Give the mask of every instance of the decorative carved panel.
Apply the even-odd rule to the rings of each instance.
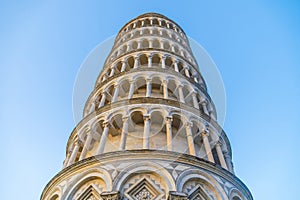
[[[145,177],[143,178],[131,186],[124,194],[125,197],[129,200],[159,200],[164,199],[165,194],[164,193],[155,183],[154,180],[149,179]]]

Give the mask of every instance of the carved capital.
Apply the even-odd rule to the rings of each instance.
[[[67,157],[71,156],[72,152],[72,149],[69,149],[67,153]]]
[[[108,121],[104,121],[103,124],[103,128],[105,128],[109,126],[109,122]]]
[[[191,122],[186,122],[185,126],[188,128],[191,128],[193,125],[193,123]]]
[[[168,82],[168,80],[163,80],[162,83],[163,85],[167,86]]]
[[[107,92],[108,91],[104,90],[100,92],[102,95],[102,96],[106,96],[107,94]]]
[[[222,142],[219,140],[218,140],[215,145],[221,147],[222,147]]]
[[[119,87],[119,84],[117,82],[114,86],[115,89]]]
[[[208,105],[207,104],[207,101],[204,99],[203,101],[202,99],[200,103],[204,106]]]
[[[79,140],[75,141],[75,145],[78,146],[82,146],[83,144],[83,142],[82,141],[78,139]]]
[[[127,122],[129,118],[129,116],[124,116],[123,118],[122,116],[122,121],[125,122]]]
[[[167,116],[166,118],[166,122],[169,123],[171,123],[173,121],[173,117],[171,116]]]
[[[150,120],[150,115],[143,115],[143,119],[146,121]]]
[[[203,129],[201,133],[201,136],[204,137],[208,137],[209,136],[209,132],[208,129]]]

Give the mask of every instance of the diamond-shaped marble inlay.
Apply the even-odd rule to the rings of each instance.
[[[143,178],[143,179],[136,183],[132,185],[131,186],[125,193],[125,196],[130,200],[156,200],[160,199],[163,192],[161,189],[153,184],[152,181],[146,178]]]
[[[199,185],[198,185],[192,189],[189,194],[188,197],[189,200],[209,200],[211,199],[204,189]]]
[[[201,196],[203,195],[198,194],[192,199],[190,200],[205,200],[207,199],[203,199],[205,198]]]
[[[149,200],[153,198],[152,194],[145,188],[141,190],[135,197],[138,199],[145,200]]]
[[[99,194],[95,189],[93,186],[91,186],[87,188],[76,200],[96,200],[100,199],[100,195]]]
[[[78,198],[86,195],[85,198],[86,199],[88,194],[91,193],[93,193],[95,197],[97,197],[98,197],[101,192],[102,192],[105,187],[105,182],[101,179],[93,179],[95,180],[88,181],[79,187],[75,193],[72,198],[73,200],[77,200],[81,198]]]
[[[91,196],[86,199],[87,200],[95,200],[97,199],[93,196]]]

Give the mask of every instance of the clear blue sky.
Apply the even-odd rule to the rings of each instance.
[[[300,10],[299,1],[267,1],[261,0],[237,1],[199,1],[160,0],[144,1],[139,0],[99,1],[12,1],[2,2],[0,8],[0,59],[0,86],[1,96],[0,100],[1,166],[1,199],[17,199],[28,200],[39,199],[42,189],[55,174],[60,171],[65,154],[65,148],[68,137],[74,127],[72,108],[72,91],[77,72],[84,59],[95,46],[118,31],[129,20],[145,12],[158,12],[167,16],[177,22],[186,32],[206,49],[217,65],[224,81],[227,98],[227,114],[224,128],[231,142],[236,173],[248,186],[256,200],[292,200],[299,199],[300,131]]]

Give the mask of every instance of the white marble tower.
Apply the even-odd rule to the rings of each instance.
[[[94,88],[86,103],[82,120],[73,130],[68,141],[63,169],[47,184],[41,196],[41,200],[166,200],[253,200],[251,193],[243,183],[235,176],[232,163],[230,143],[225,133],[216,121],[217,117],[215,107],[207,91],[206,85],[197,64],[184,31],[173,21],[162,15],[154,13],[147,13],[136,18],[127,23],[120,31],[99,75]]]

